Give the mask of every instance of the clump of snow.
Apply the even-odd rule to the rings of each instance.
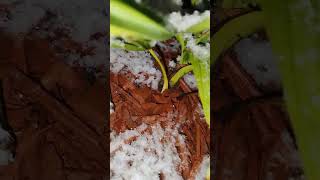
[[[196,40],[191,33],[186,33],[184,34],[184,38],[187,42],[186,44],[186,48],[189,48],[194,55],[201,60],[206,60],[210,58],[210,44],[209,42],[204,45],[197,44]]]
[[[181,61],[181,56],[180,55],[175,59],[179,62]]]
[[[132,73],[135,77],[133,80],[136,84],[140,85],[146,85],[151,88],[157,90],[160,81],[162,76],[161,72],[157,69],[155,68],[154,63],[150,54],[146,51],[128,51],[120,49],[116,49],[112,48],[110,51],[110,68],[111,72],[116,73],[124,73],[128,72]]]
[[[184,80],[191,89],[193,90],[197,89],[197,85],[195,77],[192,73],[189,73],[183,76],[183,78]]]
[[[200,22],[209,17],[210,17],[210,11],[208,10],[204,11],[206,12],[201,13],[198,11],[194,11],[193,14],[190,14],[182,15],[181,12],[173,12],[168,15],[167,19],[167,23],[169,28],[173,29],[178,32],[183,32],[185,31],[192,26]]]
[[[147,124],[143,124],[133,130],[128,130],[122,133],[118,134],[114,132],[111,133],[111,141],[110,145],[111,159],[110,165],[111,171],[111,179],[114,180],[122,179],[131,180],[160,180],[160,175],[165,179],[183,180],[178,168],[181,161],[180,159],[175,145],[177,136],[183,136],[178,133],[178,126],[171,128],[163,128],[158,124],[151,126],[151,133],[147,129]],[[180,144],[181,139],[184,140],[184,138],[178,138]]]
[[[252,75],[256,82],[260,85],[264,86],[273,85],[277,89],[281,89],[281,81],[280,74],[277,67],[276,58],[272,51],[272,48],[270,42],[264,41],[260,41],[249,38],[245,38],[237,43],[234,49],[237,55],[239,61],[242,66],[248,73]]]
[[[196,175],[195,180],[205,180],[206,178],[207,172],[210,166],[210,158],[209,156],[205,156],[203,159],[201,164],[198,170],[198,173]]]
[[[110,114],[114,113],[114,105],[110,100]]]
[[[175,61],[171,60],[170,59],[168,66],[171,68],[175,68],[176,66],[176,65]]]

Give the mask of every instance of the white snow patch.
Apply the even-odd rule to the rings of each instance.
[[[116,49],[112,48],[110,50],[110,68],[111,72],[116,73],[124,73],[128,72],[132,73],[135,77],[133,80],[136,84],[141,85],[139,84],[146,85],[151,88],[157,90],[160,81],[162,76],[161,71],[155,68],[154,63],[150,54],[146,51],[128,51],[120,49]]]
[[[272,48],[270,42],[264,41],[260,41],[254,40],[250,38],[245,38],[237,43],[234,49],[237,55],[239,61],[242,66],[248,73],[252,75],[256,82],[260,85],[264,86],[273,85],[277,89],[281,89],[281,81],[280,74],[277,67],[277,62],[276,64],[277,59],[273,53]]]
[[[183,76],[184,80],[191,89],[193,90],[197,89],[197,85],[195,77],[192,73],[189,73]]]
[[[114,113],[114,105],[110,100],[110,114]]]
[[[152,132],[147,131],[147,124],[143,124],[134,130],[128,130],[122,133],[118,134],[114,132],[111,133],[111,142],[110,146],[111,158],[110,166],[111,170],[111,179],[114,180],[122,179],[127,180],[160,180],[160,174],[166,179],[182,180],[183,178],[177,169],[181,161],[175,146],[177,136],[180,136],[177,130],[178,126],[171,128],[166,128],[164,129],[158,124],[151,126]],[[127,142],[131,140],[131,143]]]
[[[179,62],[180,62],[182,57],[180,55],[175,59]]]
[[[194,11],[193,14],[188,14],[182,15],[181,12],[173,12],[168,15],[166,20],[167,20],[167,27],[173,29],[178,32],[183,32],[185,31],[192,26],[200,22],[209,17],[210,17],[210,11],[208,10],[204,11],[206,12],[200,13],[198,12],[200,11]]]
[[[196,39],[195,40],[191,33],[187,33],[185,35],[184,33],[184,38],[187,42],[186,45],[187,49],[188,47],[196,57],[201,60],[206,60],[210,59],[210,44],[209,42],[204,45],[201,45],[197,44]]]
[[[176,67],[176,63],[172,60],[170,60],[168,66],[171,68],[175,68]]]

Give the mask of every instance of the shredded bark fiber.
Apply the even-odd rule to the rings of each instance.
[[[214,123],[213,128],[214,136],[213,143],[215,157],[214,176],[217,179],[230,180],[258,180],[281,179],[290,179],[301,180],[303,173],[302,168],[293,133],[281,92],[265,93],[253,80],[240,65],[235,57],[227,53],[215,66],[214,77],[212,82],[212,86],[215,91],[213,98]]]
[[[0,78],[3,83],[4,96],[8,121],[13,130],[12,134],[16,135],[15,161],[7,166],[0,167],[0,179],[5,180],[21,179],[40,180],[62,180],[66,179],[83,180],[101,180],[106,177],[107,169],[107,159],[109,151],[106,142],[106,123],[105,119],[107,111],[106,106],[107,99],[105,82],[101,79],[89,80],[86,70],[78,68],[72,68],[65,64],[55,56],[55,52],[49,46],[49,41],[30,35],[21,37],[0,33]]]
[[[111,129],[119,133],[129,129],[133,129],[144,123],[148,125],[149,127],[159,122],[163,128],[179,124],[180,126],[179,133],[185,135],[185,145],[177,143],[176,146],[181,160],[181,164],[178,169],[184,179],[194,179],[204,155],[209,154],[210,134],[209,128],[204,119],[203,114],[200,109],[200,102],[196,93],[193,93],[191,90],[182,79],[177,87],[168,90],[161,94],[160,91],[156,91],[144,86],[139,87],[129,80],[134,76],[129,73],[125,74],[111,74],[110,79],[111,93],[112,101],[115,106],[115,112],[111,114],[110,125]],[[167,47],[163,46],[157,50],[161,56],[162,61],[167,65],[169,60],[177,56],[177,51],[168,46]],[[171,40],[165,43],[168,44],[167,45],[173,42]]]

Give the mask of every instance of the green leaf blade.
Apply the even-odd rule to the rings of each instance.
[[[118,0],[110,0],[110,23],[113,27],[110,32],[112,37],[113,35],[120,36],[126,36],[125,38],[136,40],[136,39],[157,40],[163,40],[168,39],[172,37],[172,33],[162,26],[147,16],[130,6]]]

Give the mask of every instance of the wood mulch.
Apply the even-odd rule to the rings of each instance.
[[[283,95],[281,90],[270,87],[259,87],[254,80],[241,66],[237,60],[236,56],[231,49],[222,56],[214,66],[214,72],[212,80],[212,108],[214,120],[212,127],[213,134],[212,145],[213,154],[215,154],[213,176],[216,179],[231,180],[268,180],[272,179],[281,180],[287,179],[302,180],[303,176],[302,164],[299,155],[294,135],[283,99]],[[213,25],[216,30],[229,20],[249,11],[241,9],[217,9],[212,17],[216,20]]]
[[[7,119],[12,129],[11,132],[17,140],[13,143],[13,150],[15,154],[15,161],[6,166],[0,166],[0,179],[5,180],[21,179],[43,180],[72,179],[77,180],[104,179],[107,172],[107,159],[109,151],[107,145],[107,124],[105,118],[108,112],[107,107],[106,83],[104,79],[90,79],[87,72],[81,68],[71,68],[55,56],[56,52],[51,48],[49,40],[30,35],[21,37],[0,32],[0,78],[2,82]]]
[[[144,123],[150,126],[160,122],[162,127],[172,126],[172,124],[180,124],[179,133],[185,135],[186,146],[184,146],[177,144],[178,152],[184,167],[179,168],[184,179],[193,179],[205,154],[209,154],[210,134],[209,128],[204,119],[203,115],[199,109],[200,102],[196,92],[192,92],[192,91],[185,82],[181,79],[178,86],[170,89],[161,94],[160,91],[156,91],[144,86],[138,87],[128,79],[132,78],[132,74],[128,73],[126,74],[111,74],[110,81],[112,102],[115,104],[115,113],[111,114],[110,125],[111,129],[117,132],[122,132],[129,129],[133,129]],[[169,40],[162,48],[156,49],[161,56],[162,61],[167,65],[169,60],[176,58],[178,52],[170,47],[170,43],[175,43]]]
[[[212,175],[215,179],[232,180],[249,180],[290,179],[300,180],[303,174],[300,159],[298,154],[294,136],[283,99],[282,92],[276,91],[265,90],[257,85],[249,74],[241,67],[233,53],[229,52],[214,65],[214,73],[211,87],[213,91],[212,100],[212,108],[214,120],[212,124],[213,137],[212,142],[215,167]]]

